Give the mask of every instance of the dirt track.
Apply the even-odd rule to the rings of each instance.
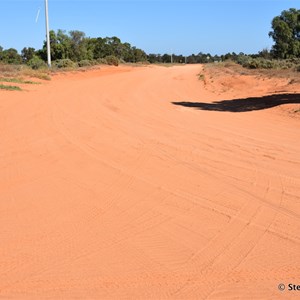
[[[0,297],[4,299],[250,299],[290,299],[300,297],[300,291],[278,291],[278,283],[300,284],[300,120],[283,113],[283,108],[299,107],[299,86],[288,85],[284,80],[258,79],[248,76],[233,79],[216,77],[214,81],[203,82],[196,77],[203,67],[196,65],[181,67],[128,67],[110,68],[82,73],[57,75],[49,83],[28,88],[25,92],[0,92]],[[280,91],[281,96],[269,96]]]

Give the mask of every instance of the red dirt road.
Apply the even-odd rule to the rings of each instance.
[[[288,291],[288,284],[300,284],[300,122],[285,112],[292,107],[299,107],[299,85],[289,85],[283,80],[268,80],[245,76],[224,80],[216,77],[215,82],[203,82],[196,77],[203,67],[196,65],[167,68],[154,66],[109,68],[81,73],[56,75],[49,83],[29,87],[27,92],[0,92],[0,299],[299,299],[300,291]],[[271,101],[290,103],[262,110]],[[280,91],[283,96],[260,98]],[[286,285],[286,291],[279,291],[278,286],[281,282]]]

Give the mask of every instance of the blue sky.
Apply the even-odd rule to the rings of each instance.
[[[93,37],[118,36],[123,42],[127,42],[144,50],[148,53],[172,53],[187,55],[192,53],[207,52],[214,54],[221,54],[234,51],[234,52],[255,53],[264,48],[271,48],[273,41],[268,37],[268,33],[271,29],[271,20],[283,10],[293,7],[299,9],[299,1],[263,0],[178,0],[136,0],[132,1],[122,0],[49,0],[49,16],[51,29],[80,30],[85,32],[87,36]],[[0,45],[5,49],[13,47],[19,51],[24,47],[33,47],[39,50],[42,46],[45,36],[44,0],[0,0]],[[39,8],[41,9],[38,22],[35,21]]]

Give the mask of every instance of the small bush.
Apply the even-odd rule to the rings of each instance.
[[[137,64],[142,65],[150,65],[150,62],[146,60],[142,61],[137,62]],[[126,63],[125,61],[124,63]],[[122,63],[123,63],[123,62],[122,61]]]
[[[229,67],[234,67],[236,63],[233,61],[229,59],[224,62],[224,67],[228,67],[231,68]]]
[[[205,81],[205,75],[201,73],[197,74],[198,76],[198,80]]]
[[[59,59],[61,60],[56,60],[54,63],[54,65],[58,68],[75,68],[77,64],[72,61],[73,60],[67,59]]]
[[[2,89],[12,91],[21,91],[22,89],[20,87],[16,86],[6,85],[0,84],[0,89]]]
[[[244,55],[237,57],[236,62],[241,65],[245,68],[254,69],[296,69],[300,64],[300,59],[298,58],[288,59],[282,60],[268,59],[260,57],[254,58],[250,56]]]
[[[18,72],[22,69],[22,66],[20,65],[13,65],[5,64],[0,62],[0,73],[5,74],[3,75],[8,74],[12,74]]]
[[[107,60],[104,58],[98,58],[96,61],[97,64],[107,64]]]
[[[112,55],[105,57],[106,60],[108,65],[112,65],[117,66],[119,65],[119,59],[116,57]]]
[[[33,58],[29,60],[27,64],[33,69],[36,70],[40,69],[48,67],[47,66],[47,64],[40,58],[36,56],[33,57]]]
[[[35,82],[27,80],[25,80],[21,78],[12,78],[0,77],[0,82],[9,82],[13,83],[28,84],[39,84],[39,82]]]
[[[94,65],[93,64],[93,62],[89,60],[82,60],[78,62],[78,66],[81,67],[86,67]]]
[[[240,63],[243,67],[251,69],[275,69],[279,67],[278,62],[274,60],[272,60],[261,58],[253,58],[245,56],[243,58],[239,59],[238,58],[238,63]]]

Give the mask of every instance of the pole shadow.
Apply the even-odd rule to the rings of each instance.
[[[172,102],[172,104],[186,107],[190,107],[195,109],[211,111],[228,112],[248,112],[250,111],[267,109],[284,104],[300,104],[300,94],[296,93],[292,94],[275,94],[266,96],[258,97],[252,97],[240,99],[223,100],[219,101],[215,101],[211,103],[193,102]]]

